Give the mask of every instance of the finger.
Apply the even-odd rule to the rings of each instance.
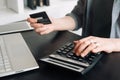
[[[51,27],[52,26],[46,25],[45,24],[46,30],[42,31],[41,34],[47,34],[55,30]]]
[[[32,18],[28,18],[27,21],[31,23],[37,23],[37,19]]]
[[[80,40],[75,40],[77,41],[73,41],[74,45],[74,50],[73,48],[74,53],[76,49],[78,45],[77,45],[79,41]]]
[[[27,18],[27,21],[30,22],[30,18]]]
[[[44,27],[44,25],[42,24],[36,23],[32,23],[34,24],[30,24],[33,28],[37,28]]]
[[[74,41],[75,45],[74,49],[73,50],[75,53],[76,51],[77,50],[78,50],[79,45],[85,42],[86,41],[88,41],[91,37],[92,36],[81,39],[77,41]]]
[[[45,27],[40,27],[42,28],[37,28],[34,30],[38,33],[40,33],[46,31],[48,29]]]
[[[90,36],[79,40],[80,42],[84,42],[89,40],[93,38],[94,37]]]
[[[77,54],[76,55],[78,54],[77,51],[78,50],[80,45],[81,45],[81,42],[79,41],[78,40],[75,44],[73,51]]]
[[[86,49],[85,48],[81,54],[82,57],[84,57],[89,53],[95,48],[96,48],[96,45],[94,44],[90,44]]]
[[[77,54],[75,55],[79,55],[77,56],[81,55],[81,54],[91,43],[88,41],[86,41],[82,43],[77,49],[75,53]]]
[[[78,40],[74,41],[73,40],[74,44],[76,44],[80,41]]]
[[[48,34],[50,31],[45,30],[47,31],[43,31],[40,33],[41,35]]]

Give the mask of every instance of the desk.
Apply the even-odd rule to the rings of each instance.
[[[95,67],[89,71],[86,75],[82,76],[80,73],[76,72],[60,67],[49,64],[47,64],[43,62],[39,61],[39,59],[51,53],[65,43],[69,41],[72,41],[80,38],[80,36],[74,34],[67,31],[59,32],[54,32],[47,35],[45,35],[41,36],[36,33],[33,31],[29,31],[27,32],[23,32],[21,33],[23,36],[28,45],[32,52],[40,67],[39,69],[34,70],[18,74],[1,78],[0,79],[1,80],[120,80],[120,73],[119,75],[120,69],[120,54],[116,53],[107,55],[104,55],[101,60],[97,63]]]

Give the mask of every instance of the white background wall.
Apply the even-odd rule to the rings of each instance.
[[[6,0],[0,0],[0,25],[3,25],[7,23],[18,21],[26,18],[27,16],[26,17],[27,13],[29,15],[31,13],[42,11],[44,11],[45,10],[48,14],[49,16],[58,18],[61,17],[62,17],[68,13],[71,12],[71,11],[77,3],[78,0],[50,0],[50,6],[46,7],[40,7],[42,8],[38,7],[40,9],[35,10],[31,10],[27,8],[25,8],[26,5],[26,0],[23,1],[25,2],[24,9],[25,7],[24,11],[22,11],[26,14],[20,14],[16,13],[10,9],[8,9],[6,8],[7,4],[6,5]],[[77,31],[73,31],[76,33],[80,34],[81,33],[81,29]],[[15,4],[14,2],[13,5]]]
[[[6,6],[6,0],[0,0],[0,8],[5,8]]]

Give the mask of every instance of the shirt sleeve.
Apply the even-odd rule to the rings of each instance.
[[[74,19],[76,27],[74,30],[76,30],[82,27],[83,23],[85,10],[85,6],[86,0],[79,0],[77,3],[77,4],[71,12],[72,13],[69,13],[65,16],[70,16]]]

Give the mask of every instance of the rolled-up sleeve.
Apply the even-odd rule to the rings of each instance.
[[[73,30],[76,30],[82,27],[83,23],[84,18],[83,20],[84,17],[85,7],[86,0],[79,0],[77,4],[71,12],[72,13],[68,13],[66,16],[70,16],[74,19],[76,28]]]

